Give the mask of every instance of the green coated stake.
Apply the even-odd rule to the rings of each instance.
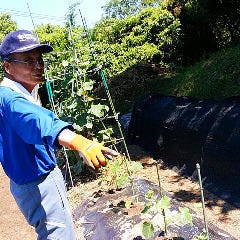
[[[48,91],[49,102],[53,101],[52,100],[54,95],[51,87],[50,81],[47,81],[46,83],[47,93]]]
[[[207,240],[209,240],[208,225],[206,215],[205,207],[205,203],[203,191],[202,182],[200,170],[200,166],[197,162],[196,166],[198,174],[199,183],[201,196],[202,207],[203,211],[204,223],[205,229]]]

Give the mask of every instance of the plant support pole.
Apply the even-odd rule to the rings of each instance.
[[[207,240],[209,240],[208,225],[206,215],[205,207],[205,203],[203,191],[202,182],[200,170],[200,166],[197,162],[196,166],[198,174],[199,183],[201,196],[202,207],[203,211],[204,222],[205,230],[207,238]]]
[[[159,171],[159,167],[157,163],[154,165],[156,166],[158,179],[159,189],[160,196],[162,199],[163,195],[161,183],[161,180]],[[162,213],[164,220],[164,224],[165,232],[166,236],[168,234],[167,223],[166,214],[164,209],[162,209]]]
[[[128,160],[130,160],[130,156],[127,146],[122,130],[121,125],[118,119],[118,116],[115,109],[112,99],[107,83],[105,75],[103,71],[104,70],[100,70],[101,77],[103,81],[105,88],[110,104],[111,108],[113,112],[113,114],[115,117],[116,122],[122,139],[123,139],[123,142],[127,156]]]

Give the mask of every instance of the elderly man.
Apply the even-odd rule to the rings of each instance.
[[[92,168],[97,168],[101,166],[105,166],[106,162],[104,155],[117,156],[116,152],[73,132],[72,126],[68,123],[62,121],[50,111],[40,106],[38,95],[38,84],[42,81],[42,77],[44,70],[44,62],[41,54],[52,52],[52,47],[46,44],[40,44],[37,38],[32,32],[24,30],[17,30],[6,35],[0,46],[0,55],[5,76],[1,83],[0,90],[0,135],[2,151],[1,157],[1,161],[4,171],[10,179],[10,186],[11,192],[24,216],[30,225],[34,226],[39,240],[49,239],[68,240],[75,240],[74,227],[68,201],[66,195],[65,184],[61,173],[57,165],[54,150],[63,146],[78,151],[84,162]]]

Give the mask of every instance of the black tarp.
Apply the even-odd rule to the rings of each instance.
[[[153,154],[155,158],[160,158],[165,162],[171,165],[181,167],[185,164],[189,172],[194,171],[198,162],[201,166],[202,175],[208,175],[232,185],[234,187],[239,187],[240,165],[240,98],[234,97],[219,101],[210,99],[202,100],[189,97],[184,97],[164,96],[160,94],[150,94],[141,98],[135,103],[127,133],[127,140],[128,144],[136,144]]]

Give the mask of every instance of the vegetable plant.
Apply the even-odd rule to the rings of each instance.
[[[192,225],[192,217],[190,213],[188,208],[182,207],[178,207],[180,208],[176,211],[177,210],[173,211],[170,210],[171,204],[171,200],[168,196],[164,195],[160,200],[159,197],[155,195],[153,190],[150,189],[146,194],[145,197],[147,201],[144,208],[141,213],[146,215],[145,216],[149,219],[143,223],[143,225],[142,232],[145,238],[149,238],[153,237],[156,231],[156,229],[160,229],[165,232],[166,235],[168,235],[168,226],[173,223],[177,225],[182,226],[187,224]],[[164,213],[163,215],[163,211],[164,209]]]

